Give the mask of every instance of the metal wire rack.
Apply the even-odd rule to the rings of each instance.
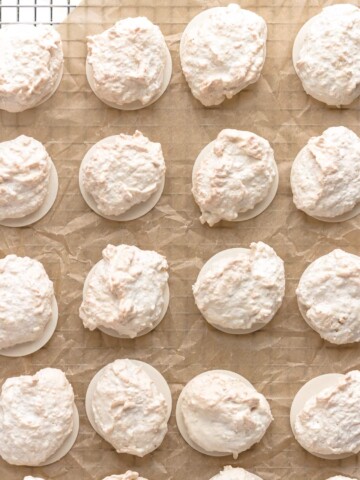
[[[48,25],[56,25],[62,22],[73,9],[78,5],[80,0],[0,0],[0,27],[17,23],[33,25],[47,24]]]

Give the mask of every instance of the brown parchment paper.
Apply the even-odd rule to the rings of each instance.
[[[47,216],[32,227],[17,229],[0,227],[0,254],[29,255],[43,262],[55,286],[60,316],[57,330],[47,346],[31,356],[15,359],[0,357],[1,381],[10,376],[35,373],[40,368],[51,366],[63,369],[73,385],[81,418],[79,436],[71,452],[58,463],[42,468],[14,467],[0,460],[0,480],[22,480],[25,474],[60,480],[102,480],[104,476],[134,469],[150,480],[208,480],[227,464],[241,466],[268,480],[322,480],[339,473],[360,478],[359,460],[357,456],[341,461],[320,460],[305,452],[294,440],[289,425],[289,410],[293,396],[306,380],[323,373],[348,371],[360,367],[360,345],[333,346],[323,341],[302,319],[297,309],[295,289],[302,272],[311,261],[337,247],[360,255],[359,218],[339,224],[321,223],[296,210],[292,202],[289,178],[291,162],[310,136],[317,135],[329,126],[344,125],[359,133],[359,100],[344,110],[331,109],[306,96],[290,62],[292,43],[301,25],[324,6],[336,2],[293,0],[244,0],[241,5],[262,15],[268,23],[267,58],[261,79],[231,100],[216,108],[205,108],[193,98],[182,75],[179,60],[179,42],[181,33],[191,18],[205,8],[228,4],[223,0],[85,0],[59,28],[65,51],[65,73],[58,92],[42,106],[20,114],[0,113],[0,142],[24,134],[33,136],[45,144],[59,172],[60,188],[55,205]],[[184,384],[197,374],[212,368],[229,369],[243,374],[269,399],[275,419],[261,443],[235,460],[203,456],[188,447],[177,431],[174,410],[165,440],[158,450],[142,459],[117,453],[93,431],[86,417],[84,403],[86,389],[93,375],[106,364],[116,359],[128,357],[147,361],[160,370],[171,386],[174,404]],[[170,307],[163,322],[152,333],[135,340],[121,340],[84,329],[78,315],[84,280],[92,265],[100,259],[102,249],[108,244],[129,243],[165,254],[170,264]],[[199,212],[191,194],[191,170],[198,152],[224,128],[250,130],[268,139],[274,148],[280,174],[280,186],[275,200],[265,212],[253,220],[210,228],[199,223]],[[285,300],[274,320],[261,331],[245,336],[227,335],[212,328],[203,320],[194,303],[191,288],[204,261],[222,249],[249,244],[260,240],[270,244],[285,261],[287,281]],[[85,76],[86,35],[100,32],[122,17],[144,15],[160,26],[167,39],[174,65],[171,83],[163,97],[150,107],[133,112],[116,110],[103,105],[91,91]],[[165,191],[156,208],[140,219],[125,223],[117,223],[100,218],[87,207],[78,189],[78,169],[83,156],[92,145],[104,137],[122,132],[133,133],[137,128],[153,140],[161,142],[167,166]]]

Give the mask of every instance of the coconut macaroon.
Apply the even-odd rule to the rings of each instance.
[[[264,64],[266,53],[267,26],[263,18],[252,12],[241,8],[236,4],[230,4],[226,7],[217,7],[206,10],[195,17],[186,28],[182,36],[180,47],[180,56],[182,69],[193,95],[205,106],[211,106],[220,104],[227,98],[231,98],[250,84],[256,82],[259,78]]]
[[[165,176],[165,163],[160,143],[152,142],[140,132],[136,131],[134,135],[121,134],[105,138],[93,146],[85,157],[81,167],[80,181],[88,195],[91,195],[100,214],[107,216],[118,216],[130,210],[133,206],[147,202],[153,194],[157,192],[163,183]]]
[[[131,471],[127,471],[125,474],[117,475],[113,475],[105,477],[103,480],[148,480],[143,477],[140,477],[138,473],[136,472]]]
[[[360,138],[351,130],[343,126],[327,128],[320,136],[310,138],[307,144],[298,154],[291,169],[291,185],[295,206],[309,215],[322,220],[341,220],[347,218],[359,204],[360,200]],[[347,217],[340,218],[339,215],[347,215]]]
[[[251,244],[249,249],[237,248],[223,251],[213,257],[206,263],[200,272],[196,282],[193,287],[193,292],[196,304],[206,320],[214,326],[223,329],[227,329],[236,333],[248,330],[255,326],[259,329],[265,325],[272,319],[282,303],[285,291],[285,281],[284,262],[279,258],[271,247],[261,242]]]
[[[305,320],[323,339],[336,344],[345,344],[360,341],[360,257],[346,252],[340,249],[336,249],[330,253],[319,258],[309,265],[302,275],[296,291],[299,308]]]
[[[103,438],[113,446],[118,453],[125,453],[141,457],[145,456],[159,447],[167,432],[167,423],[169,416],[168,406],[165,397],[145,369],[130,360],[124,359],[115,361],[103,368],[94,386],[91,399],[90,408],[96,430]]]
[[[258,476],[249,472],[248,471],[241,468],[234,468],[230,466],[225,466],[223,470],[218,474],[211,478],[210,480],[263,480]]]
[[[186,441],[192,446],[202,452],[211,455],[231,454],[236,458],[242,452],[250,448],[261,440],[273,419],[269,405],[265,397],[261,394],[247,381],[235,373],[219,370],[205,372],[195,377],[185,386],[179,398],[177,409],[177,419],[179,428]]]
[[[360,425],[358,420],[359,416],[360,388],[360,371],[355,370],[346,374],[333,386],[324,389],[319,393],[308,399],[296,417],[293,427],[294,434],[297,440],[304,449],[316,455],[326,455],[357,454],[360,450]]]
[[[122,108],[137,102],[143,107],[154,101],[163,93],[167,62],[171,62],[171,58],[163,35],[159,28],[145,17],[137,17],[120,20],[113,26],[100,34],[88,37],[87,76],[91,87],[96,95],[103,101],[116,108]]]
[[[356,480],[355,478],[342,476],[341,475],[339,476],[334,476],[327,479],[328,480]]]
[[[360,58],[358,54],[358,47],[360,40],[360,10],[357,6],[350,4],[337,4],[323,8],[321,13],[310,19],[301,29],[295,41],[293,51],[293,59],[295,70],[301,81],[305,91],[314,98],[329,105],[336,106],[347,105],[353,102],[358,96],[360,92]]]
[[[49,26],[11,25],[0,30],[0,108],[9,112],[20,112],[34,107],[46,100],[55,92],[61,80],[63,68],[63,55],[60,35],[55,29]]]
[[[255,216],[265,209],[271,202],[276,193],[277,185],[277,168],[272,148],[267,140],[251,132],[228,129],[220,131],[215,141],[211,142],[200,154],[194,165],[192,180],[192,192],[202,214],[200,218],[201,223],[208,223],[211,227],[221,220],[234,221],[242,220],[242,213],[251,213],[247,217]]]
[[[19,257],[15,255],[9,255],[0,260],[0,350],[20,344],[36,340],[41,337],[53,314],[52,305],[54,297],[53,283],[49,278],[43,266],[39,261],[26,257]]]
[[[122,245],[117,246],[109,245],[102,252],[103,259],[95,265],[88,275],[83,294],[83,301],[80,308],[80,316],[85,327],[91,330],[104,327],[110,329],[118,335],[133,338],[145,331],[150,331],[160,322],[166,312],[168,299],[168,266],[166,258],[154,251],[142,250],[134,246]]]
[[[46,368],[39,371],[33,376],[29,375],[9,378],[3,384],[0,397],[0,456],[7,462],[14,465],[39,466],[52,456],[63,444],[72,431],[74,424],[73,416],[74,400],[73,390],[65,375],[60,369]]]
[[[24,476],[24,480],[45,480],[39,477],[26,476],[25,478]]]
[[[33,213],[39,209],[43,204],[48,194],[52,161],[45,148],[40,142],[31,137],[22,135],[12,140],[0,143],[0,219],[16,219],[24,217]]]

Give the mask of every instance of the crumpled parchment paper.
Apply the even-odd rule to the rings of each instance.
[[[19,114],[0,112],[0,142],[23,134],[31,135],[45,144],[57,167],[60,185],[57,201],[48,215],[32,227],[17,229],[0,227],[0,253],[32,256],[43,262],[55,286],[60,315],[57,331],[47,346],[31,356],[15,359],[0,357],[1,381],[10,376],[33,373],[46,366],[58,367],[65,371],[74,388],[81,421],[78,439],[70,453],[57,463],[43,468],[14,467],[0,461],[0,480],[22,480],[26,474],[57,480],[102,480],[104,476],[134,469],[150,480],[208,480],[227,464],[241,466],[268,480],[324,480],[335,473],[359,477],[358,457],[354,456],[342,461],[323,461],[305,452],[293,438],[289,424],[289,410],[293,396],[306,380],[323,373],[344,372],[360,367],[360,345],[332,346],[324,341],[306,325],[297,308],[295,291],[300,275],[311,261],[337,247],[360,254],[359,218],[337,224],[321,223],[296,210],[292,202],[289,178],[291,163],[310,136],[317,135],[329,126],[344,125],[359,134],[359,100],[343,110],[329,108],[305,95],[291,61],[292,42],[301,25],[330,2],[319,0],[244,0],[240,5],[261,14],[268,23],[267,58],[261,79],[231,100],[215,108],[205,108],[192,97],[180,69],[179,44],[181,34],[189,20],[204,8],[228,4],[223,0],[84,0],[59,28],[65,52],[65,73],[58,92],[42,106]],[[108,362],[125,357],[147,361],[160,370],[171,386],[174,404],[184,384],[197,374],[213,368],[234,370],[247,377],[269,400],[275,420],[259,445],[240,455],[238,460],[207,457],[191,449],[178,434],[173,410],[168,434],[158,450],[142,459],[117,453],[93,431],[86,417],[84,403],[86,388],[94,374]],[[84,280],[92,265],[101,258],[101,251],[108,244],[128,243],[165,254],[170,264],[170,307],[162,323],[152,333],[135,340],[122,340],[84,329],[78,315]],[[279,191],[271,206],[257,218],[241,223],[227,223],[211,228],[200,225],[198,209],[191,196],[191,172],[194,161],[201,149],[224,128],[250,130],[268,139],[274,148],[280,175]],[[194,305],[191,288],[203,263],[220,250],[237,246],[248,247],[251,242],[260,240],[270,244],[285,261],[287,278],[286,295],[282,307],[272,322],[259,332],[244,336],[226,335],[209,326]],[[143,15],[160,26],[167,40],[173,60],[173,74],[170,86],[162,98],[150,107],[136,111],[119,111],[106,106],[92,93],[85,76],[86,35],[102,32],[120,18]],[[137,128],[152,140],[161,142],[167,166],[165,191],[155,209],[140,219],[126,223],[117,223],[100,218],[87,207],[78,189],[78,170],[83,156],[92,145],[104,137],[120,133],[133,133]]]

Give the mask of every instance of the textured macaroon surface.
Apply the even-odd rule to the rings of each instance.
[[[34,341],[40,338],[53,315],[52,306],[54,295],[53,283],[49,278],[43,266],[39,261],[26,257],[19,257],[15,255],[9,255],[0,260],[0,350],[27,342]]]
[[[266,324],[271,320],[281,305],[285,291],[285,279],[284,264],[272,248],[262,242],[251,244],[249,249],[239,251],[228,257],[219,259],[206,273],[201,273],[193,287],[195,301],[200,311],[209,322],[216,326],[233,329],[249,329],[255,324]]]
[[[334,476],[327,479],[328,480],[356,480],[355,478],[342,476],[341,475],[339,476]]]
[[[295,436],[299,443],[308,451],[312,453],[322,455],[355,454],[360,451],[360,425],[358,420],[359,416],[360,388],[360,371],[356,370],[346,374],[337,384],[332,387],[326,388],[306,401],[302,409],[295,418],[294,429]]]
[[[360,138],[351,130],[343,126],[327,128],[320,136],[311,138],[294,161],[291,172],[291,184],[294,202],[297,208],[312,216],[330,219],[349,212],[360,203]]]
[[[0,219],[21,218],[35,212],[42,206],[49,191],[49,184],[51,165],[51,159],[43,145],[38,141],[31,137],[22,135],[14,139],[0,143]]]
[[[147,480],[146,478],[140,477],[138,473],[128,470],[125,474],[117,475],[113,475],[105,477],[103,480]]]
[[[102,99],[120,107],[126,104],[138,101],[145,105],[153,100],[161,91],[163,84],[166,61],[167,49],[166,43],[163,35],[158,27],[145,17],[138,17],[134,18],[127,18],[119,21],[113,26],[100,34],[88,37],[88,52],[87,61],[91,69],[95,93]]]
[[[103,258],[93,269],[89,274],[88,282],[84,292],[83,299],[80,309],[80,316],[85,327],[93,330],[98,327],[110,328],[119,334],[133,338],[146,329],[155,326],[163,314],[168,277],[168,265],[165,257],[153,251],[142,250],[134,246],[124,245],[114,246],[109,244],[102,252]]]
[[[130,360],[124,359],[115,361],[105,367],[94,389],[92,400],[92,407],[95,423],[98,431],[115,449],[119,453],[126,453],[142,457],[150,453],[160,446],[167,432],[168,407],[164,396],[143,368]]]
[[[234,468],[230,466],[225,466],[223,470],[218,474],[211,478],[210,480],[262,480],[261,477],[260,477],[241,468]]]
[[[51,368],[46,368],[38,371],[33,377],[29,375],[9,378],[3,384],[0,397],[0,456],[10,464],[16,465],[39,466],[54,454],[62,445],[73,429],[73,419],[74,397],[73,389],[62,370]]]
[[[82,179],[84,188],[93,198],[100,213],[104,215],[115,216],[125,213],[133,206],[147,201],[159,188],[165,176],[165,163],[160,143],[152,142],[140,132],[136,131],[134,135],[120,134],[100,141],[90,151],[82,168]]]
[[[218,371],[209,371],[192,379],[184,388],[181,401],[181,412],[187,433],[192,441],[207,452],[231,453],[236,459],[238,454],[248,449],[261,440],[273,419],[269,404],[264,396],[238,378],[226,372]]]
[[[221,104],[227,98],[231,98],[247,86],[259,79],[265,59],[266,49],[267,26],[263,18],[252,12],[241,8],[236,4],[231,4],[226,7],[216,7],[206,11],[206,16],[202,13],[202,19],[193,24],[184,32],[180,50],[182,70],[193,94],[203,105],[208,106]]]
[[[346,252],[340,249],[336,249],[329,253],[319,258],[309,265],[301,277],[299,284],[296,291],[299,305],[311,327],[319,333],[321,337],[330,342],[337,344],[345,344],[360,341],[360,257]]]
[[[358,52],[360,37],[360,10],[356,5],[348,4],[338,4],[325,7],[320,14],[315,17],[307,29],[295,64],[295,68],[305,91],[310,95],[327,104],[336,106],[347,105],[353,102],[360,92],[360,59]]]
[[[45,480],[39,477],[27,476],[23,478],[25,479],[23,480]]]
[[[12,112],[20,112],[27,109],[32,108],[38,104],[55,90],[63,64],[63,55],[60,35],[53,27],[40,25],[36,27],[28,25],[11,25],[0,29],[0,108]]]
[[[236,221],[240,213],[249,211],[267,197],[277,173],[277,169],[272,148],[267,140],[251,132],[229,129],[225,129],[220,132],[208,151],[201,154],[193,171],[193,178],[192,193],[202,213],[200,219],[201,223],[208,223],[211,227],[221,220]]]

